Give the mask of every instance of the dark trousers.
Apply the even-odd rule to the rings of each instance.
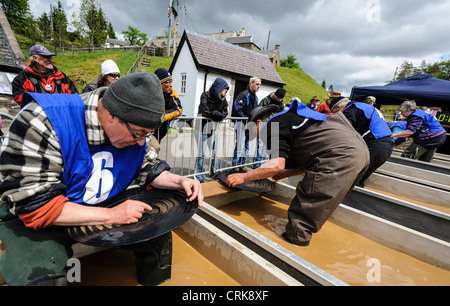
[[[308,170],[305,174],[303,180],[299,182],[296,191],[296,195],[292,201],[288,211],[288,222],[284,236],[286,240],[298,245],[305,246],[309,244],[313,234],[319,231],[341,202],[361,178],[369,166],[369,152],[363,139],[353,128],[345,117],[339,112],[328,118],[325,122],[312,125],[295,139],[291,148],[291,158],[303,168]]]
[[[371,175],[389,159],[392,153],[393,149],[393,142],[381,141],[368,144],[368,148],[370,153],[370,164],[368,169],[361,179],[358,183],[358,187],[364,187],[366,179]]]
[[[51,227],[37,231],[26,227],[20,219],[8,213],[6,204],[1,204],[0,209],[0,237],[5,247],[0,260],[0,273],[9,286],[40,285],[52,285],[65,284],[67,262],[74,254],[71,247],[74,242],[69,236],[66,229],[62,227]],[[144,242],[124,247],[125,249],[134,251],[138,282],[143,285],[157,285],[169,279],[171,275],[172,253],[172,236],[170,232],[157,238]]]
[[[431,146],[425,147],[414,142],[402,153],[401,157],[413,159],[426,162],[431,162],[438,148],[445,143],[447,137],[445,133],[432,139],[428,141]]]
[[[161,142],[161,141],[167,134],[170,127],[169,123],[171,122],[169,121],[165,121],[161,126],[160,128],[155,131],[155,136],[158,141]]]

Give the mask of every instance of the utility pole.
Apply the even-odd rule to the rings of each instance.
[[[173,0],[169,0],[169,5],[168,14],[169,20],[168,31],[168,35],[167,52],[167,57],[170,57],[170,45],[171,37],[172,19],[172,10]]]
[[[51,3],[50,5],[50,26],[51,34],[50,38],[52,42],[53,39],[53,8]]]
[[[176,49],[176,37],[178,22],[178,15],[176,10],[173,10],[174,18],[174,29],[173,42],[173,54],[175,57]]]

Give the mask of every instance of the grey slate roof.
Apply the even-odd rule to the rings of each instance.
[[[16,67],[17,65],[16,60],[10,49],[7,39],[4,33],[3,29],[0,29],[0,64],[5,66],[12,67]]]
[[[259,48],[260,50],[260,48],[256,43],[254,37],[255,36],[239,36],[235,37],[232,37],[225,39],[225,42],[232,44],[253,44]]]
[[[9,68],[15,71],[19,71],[26,67],[26,62],[22,52],[13,33],[5,14],[0,6],[0,65],[4,68]]]
[[[26,65],[25,59],[7,19],[1,7],[0,8],[0,94],[12,95],[12,82],[17,75]]]
[[[112,44],[124,46],[126,46],[130,45],[130,42],[126,41],[123,41],[121,40],[108,38],[106,42]]]
[[[194,34],[186,31],[183,36],[180,46],[185,42],[187,42],[192,53],[195,62],[198,68],[209,69],[232,74],[247,78],[254,76],[260,77],[263,82],[270,82],[279,85],[286,85],[271,62],[268,56],[263,54],[240,47],[221,41],[206,37],[206,36]],[[173,65],[176,63],[177,55],[172,64],[171,70],[173,70]]]

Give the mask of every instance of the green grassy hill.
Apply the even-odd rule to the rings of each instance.
[[[58,55],[54,57],[54,62],[56,66],[73,80],[79,92],[82,92],[85,86],[96,78],[101,72],[101,64],[104,60],[111,59],[117,63],[123,76],[135,62],[138,52],[134,51],[112,50],[106,51],[78,52],[73,53],[70,51],[63,52],[58,50]],[[293,69],[282,67],[277,67],[276,69],[286,84],[285,90],[288,91],[284,100],[287,104],[292,97],[299,97],[303,103],[307,104],[313,96],[318,96],[323,100],[327,99],[327,91],[323,88],[313,79],[301,69]],[[146,67],[146,71],[153,72],[158,68],[169,68],[173,58],[157,57],[151,57],[150,67]],[[28,50],[34,43],[28,39],[19,35],[15,35],[28,61]],[[50,50],[54,50],[52,46],[43,44]]]
[[[286,84],[285,88],[287,92],[284,100],[287,104],[291,98],[296,97],[300,98],[304,104],[308,104],[314,96],[318,96],[323,100],[321,101],[328,99],[328,92],[313,79],[305,72],[301,69],[293,69],[282,67],[275,67],[279,74]]]
[[[133,64],[136,58],[137,52],[116,50],[118,51],[96,51],[89,53],[85,52],[74,55],[70,52],[66,52],[54,58],[56,66],[63,71],[73,80],[80,91],[100,73],[100,66],[102,62],[107,59],[113,59],[117,64],[124,75]],[[317,95],[324,100],[328,98],[326,90],[301,69],[293,69],[281,67],[277,67],[278,72],[286,84],[285,88],[287,92],[286,96],[284,100],[287,104],[292,97],[299,97],[306,105],[310,101],[312,97]],[[169,68],[173,58],[158,57],[152,57],[150,67],[146,67],[146,71],[153,72],[158,68]]]
[[[125,75],[135,61],[138,53],[134,51],[112,50],[106,51],[78,52],[74,55],[70,52],[59,53],[59,55],[54,57],[54,62],[57,67],[71,78],[76,85],[80,93],[87,84],[94,80],[101,72],[101,63],[105,60],[110,59],[115,61],[119,67],[122,75]],[[161,67],[168,69],[172,61],[172,58],[158,57],[152,57],[151,62],[151,66],[147,67],[147,71],[152,72]]]

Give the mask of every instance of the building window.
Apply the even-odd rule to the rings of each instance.
[[[182,73],[181,76],[181,94],[186,94],[187,77],[187,74],[186,73]]]

